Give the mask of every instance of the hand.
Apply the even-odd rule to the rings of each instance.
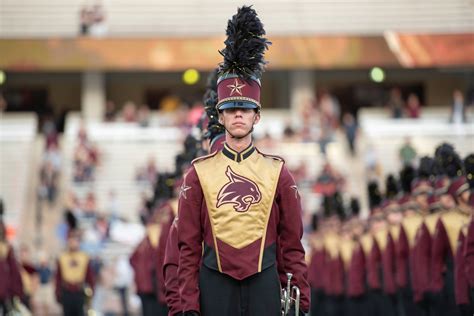
[[[200,316],[200,314],[196,311],[186,311],[185,313],[184,311],[182,315],[185,316]]]

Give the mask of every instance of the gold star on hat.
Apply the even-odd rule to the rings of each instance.
[[[242,93],[241,89],[243,89],[246,85],[242,83],[242,85],[236,78],[233,85],[227,85],[227,87],[231,89],[231,93],[230,94],[231,96],[235,94],[233,93],[239,93],[237,94],[242,95]]]

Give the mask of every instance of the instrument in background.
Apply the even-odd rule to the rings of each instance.
[[[299,315],[300,299],[300,290],[296,285],[292,286],[291,285],[291,279],[293,275],[292,273],[286,273],[288,279],[287,281],[287,285],[286,289],[281,289],[281,294],[282,316],[288,315],[288,313],[292,305],[296,306],[295,307],[295,315]]]

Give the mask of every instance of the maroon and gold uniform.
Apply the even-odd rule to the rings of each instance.
[[[186,176],[180,191],[178,236],[180,253],[179,268],[180,293],[183,311],[201,311],[200,301],[208,299],[200,289],[207,280],[202,279],[199,283],[199,263],[203,254],[202,268],[210,274],[217,272],[237,281],[249,280],[256,281],[265,270],[273,269],[278,278],[275,265],[278,237],[285,271],[293,273],[293,281],[301,290],[301,308],[307,312],[309,308],[309,286],[307,282],[307,269],[304,257],[304,250],[300,240],[302,236],[301,206],[297,186],[281,158],[265,155],[256,150],[252,145],[239,154],[225,145],[223,150],[195,161]],[[278,296],[271,304],[279,300],[279,293],[273,293]],[[281,307],[266,305],[272,309]]]
[[[470,304],[469,291],[469,284],[466,273],[465,259],[464,255],[463,250],[465,246],[467,234],[467,225],[461,229],[459,234],[454,262],[455,272],[454,270],[455,286],[455,301],[461,311],[466,315],[472,315],[472,312]]]
[[[310,239],[311,253],[310,262],[308,268],[308,279],[311,289],[311,311],[312,315],[323,315],[324,293],[324,286],[323,277],[326,273],[324,269],[325,256],[324,245],[321,237],[317,236],[312,236]]]
[[[432,259],[432,267],[431,288],[433,292],[443,297],[445,304],[439,308],[443,308],[446,314],[455,309],[455,303],[454,290],[455,286],[454,269],[454,260],[456,253],[459,235],[463,226],[468,224],[470,215],[457,208],[442,214],[439,218],[433,238]]]
[[[60,255],[57,261],[57,267],[55,279],[55,293],[57,301],[63,306],[64,315],[82,315],[83,307],[85,303],[85,288],[89,286],[93,291],[95,283],[93,271],[91,265],[89,256],[85,253],[81,251],[66,251]]]
[[[474,289],[474,220],[471,218],[467,231],[467,236],[465,242],[464,248],[465,266],[466,277],[467,277],[470,289]],[[471,303],[474,304],[474,302]]]
[[[5,241],[0,241],[0,279],[2,280],[0,283],[0,311],[4,311],[6,302],[14,297],[20,298],[23,294],[23,290],[20,273],[19,266],[16,260],[14,252],[12,247]],[[2,225],[1,221],[0,225]]]

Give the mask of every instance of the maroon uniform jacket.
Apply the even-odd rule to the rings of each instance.
[[[466,241],[466,237],[467,229],[463,229],[459,234],[459,237],[455,257],[454,267],[455,267],[454,275],[455,283],[455,300],[457,305],[470,305],[469,290],[469,285],[465,271],[465,258],[463,254],[464,245]]]
[[[471,219],[468,229],[467,237],[466,238],[464,250],[465,262],[466,277],[467,277],[469,284],[471,288],[474,288],[474,220]]]
[[[62,294],[64,290],[71,292],[80,292],[84,291],[85,286],[89,286],[93,290],[95,285],[95,280],[89,258],[86,254],[80,251],[71,252],[67,251],[60,255],[57,261],[57,266],[55,278],[55,293],[57,302],[61,302]]]
[[[179,259],[178,238],[178,217],[176,217],[173,222],[167,239],[165,255],[163,266],[163,275],[165,286],[166,302],[169,308],[169,316],[174,315],[182,311],[180,299],[179,295],[178,270]]]
[[[354,246],[350,263],[347,273],[347,285],[346,290],[347,296],[354,298],[365,294],[365,282],[366,278],[365,273],[365,258],[363,250],[359,242],[354,242]]]
[[[312,289],[321,290],[324,288],[323,276],[326,274],[324,270],[325,254],[323,246],[322,241],[316,240],[311,240],[311,257],[308,269],[308,277],[309,283]]]
[[[382,265],[382,258],[380,248],[377,242],[374,239],[371,249],[367,258],[366,257],[367,280],[368,288],[371,290],[382,290],[382,281],[381,277]]]
[[[158,301],[162,304],[166,304],[166,289],[164,277],[163,273],[163,269],[167,244],[167,240],[175,217],[177,213],[177,201],[173,200],[169,200],[160,210],[160,212],[164,212],[166,214],[165,218],[164,223],[160,225],[161,230],[158,243],[158,247],[156,257],[156,283],[158,288],[156,293]]]
[[[142,294],[157,294],[157,275],[158,271],[161,275],[161,269],[157,271],[158,261],[158,253],[159,249],[158,247],[159,241],[157,236],[160,236],[160,232],[156,232],[154,237],[150,237],[156,240],[153,241],[147,236],[140,242],[130,257],[130,264],[134,271],[134,275],[137,293]]]
[[[342,242],[341,238],[339,238],[337,234],[331,233],[327,233],[324,238],[325,255],[324,270],[324,290],[326,295],[331,296],[339,296],[344,294],[344,266],[343,261],[341,257],[341,253],[340,246]]]
[[[183,311],[200,310],[198,281],[199,263],[203,254],[203,264],[207,267],[228,275],[234,279],[242,280],[276,264],[277,248],[281,248],[282,266],[277,269],[293,273],[294,284],[301,289],[301,309],[307,312],[309,308],[309,286],[307,280],[307,268],[304,258],[305,254],[301,243],[302,229],[300,197],[294,181],[281,158],[263,155],[251,146],[239,154],[225,145],[223,150],[194,161],[180,189],[178,239],[180,254],[178,271],[181,300]],[[276,246],[279,237],[280,247]]]
[[[12,248],[8,243],[0,241],[0,302],[11,298],[15,296],[22,297],[23,291],[20,272],[19,271],[19,266],[15,258],[14,252]]]
[[[445,285],[444,282],[443,273],[447,268],[446,264],[448,258],[454,260],[457,249],[457,246],[459,235],[463,226],[469,222],[469,215],[457,209],[453,209],[442,214],[438,221],[433,239],[432,254],[432,267],[431,288],[433,292],[437,293],[441,291]]]
[[[398,242],[395,246],[396,256],[396,283],[398,288],[417,287],[414,272],[414,248],[416,239],[416,235],[423,222],[423,217],[419,214],[417,214],[403,219],[400,229],[400,234]]]
[[[384,238],[386,239],[385,246],[380,245],[383,241],[379,245],[381,253],[382,268],[383,274],[383,289],[386,294],[391,295],[396,294],[397,286],[396,288],[395,273],[395,246],[394,242],[390,233],[386,232]]]
[[[414,299],[416,303],[422,300],[424,295],[425,294],[431,291],[430,287],[432,272],[432,250],[433,238],[435,231],[436,225],[440,215],[443,213],[439,212],[426,216],[424,222],[417,233],[415,245],[414,258],[414,272],[418,283],[414,289]]]

